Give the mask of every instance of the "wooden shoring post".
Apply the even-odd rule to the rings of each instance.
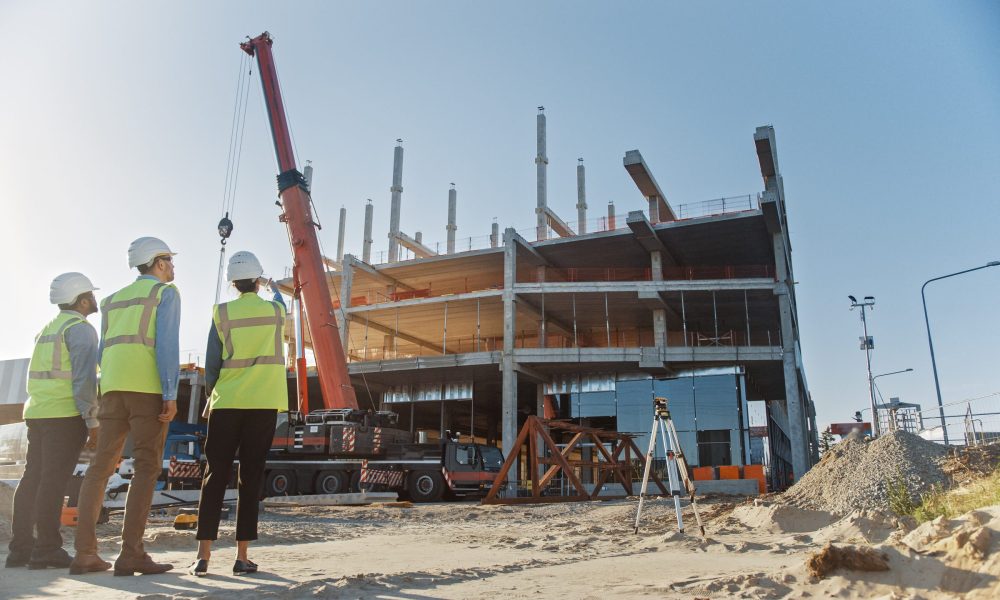
[[[500,488],[500,482],[506,481],[507,474],[519,456],[521,446],[523,445],[528,434],[529,429],[527,424],[522,429],[517,438],[500,471],[494,481],[489,492],[482,502],[485,503],[490,500],[495,500],[497,494]]]
[[[541,424],[534,420],[531,420],[526,423],[525,427],[531,429],[528,436],[529,448],[530,479],[532,484],[532,497],[537,498],[541,497],[541,488],[539,484],[538,467],[539,469],[538,452],[538,436],[535,431],[541,427]]]
[[[576,475],[564,456],[559,450],[557,446],[544,427],[539,427],[539,433],[543,440],[551,450],[556,461],[557,466],[562,468],[566,476],[577,490],[579,499],[589,498],[589,494],[585,490],[581,481]],[[529,419],[538,419],[535,417],[529,417]]]
[[[651,468],[650,477],[657,485],[664,495],[669,495],[670,492],[663,483],[659,476]],[[627,442],[633,451],[634,450],[637,456],[643,457],[643,467],[645,463],[645,456],[637,447],[632,439],[627,439]]]
[[[584,434],[580,433],[577,433],[567,446],[560,452],[558,448],[554,448],[554,454],[561,454],[564,462],[569,463],[566,459],[573,448],[577,445]],[[547,471],[540,484],[544,487],[548,485],[558,471],[558,468]],[[560,465],[561,463],[557,462],[554,457],[545,463],[547,464]]]
[[[598,443],[598,449],[612,467],[608,472],[613,473],[623,485],[623,487],[628,495],[631,495],[631,481],[627,478],[623,469],[624,465],[619,462],[617,458],[624,444],[619,439],[615,446],[615,453],[609,453],[602,443]]]

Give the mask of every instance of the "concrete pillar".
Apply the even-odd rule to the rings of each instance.
[[[658,198],[655,196],[647,197],[649,212],[649,217],[650,223],[655,224],[660,222],[659,207]]]
[[[586,221],[587,210],[585,186],[585,168],[583,164],[583,158],[578,158],[577,175],[578,201],[576,206],[578,213],[577,233],[582,235],[587,233],[587,226]]]
[[[392,178],[390,214],[389,248],[388,257],[388,262],[393,263],[398,261],[399,255],[399,244],[397,236],[400,231],[400,220],[402,185],[403,149],[401,145],[402,139],[397,139],[397,145],[394,150],[393,174]]]
[[[802,394],[798,369],[796,334],[792,313],[792,304],[788,288],[790,284],[787,267],[783,234],[779,233],[774,235],[774,252],[776,260],[776,272],[779,283],[775,292],[778,296],[784,377],[786,396],[786,409],[789,425],[788,436],[790,440],[793,468],[796,480],[805,474],[811,464],[806,433],[806,417],[804,399]]]
[[[344,255],[344,240],[345,234],[347,213],[346,208],[342,206],[340,210],[339,219],[339,225],[337,243],[337,253],[336,258],[337,262],[342,262]]]
[[[502,415],[501,426],[502,450],[505,457],[515,450],[513,446],[518,433],[517,412],[517,373],[514,367],[514,346],[516,329],[515,322],[514,286],[516,279],[516,245],[515,241],[516,231],[512,228],[507,228],[504,237],[504,282],[503,295],[504,335],[501,367],[502,375]],[[516,485],[517,475],[514,468],[508,473],[508,483],[512,486]]]
[[[663,281],[662,254],[659,250],[650,251],[651,267],[651,281]]]
[[[666,309],[653,309],[654,342],[656,347],[662,347],[666,346],[667,327],[666,326]]]
[[[351,306],[350,302],[353,282],[354,264],[355,259],[353,255],[347,255],[343,257],[341,282],[340,299],[341,309],[335,311],[340,329],[341,342],[345,355],[349,356],[349,328],[350,322],[347,316],[346,310]]]
[[[609,202],[607,212],[607,230],[612,230],[616,229],[616,225],[615,208],[613,202]]]
[[[372,244],[373,208],[371,200],[369,198],[365,208],[363,248],[362,260],[366,263],[371,263],[371,248]]]
[[[453,182],[448,194],[448,213],[447,236],[447,253],[452,255],[455,251],[455,241],[457,226],[456,222],[457,204],[457,193]]]
[[[548,160],[546,154],[546,119],[543,106],[539,106],[536,121],[536,137],[537,153],[535,161],[536,165],[536,188],[537,204],[536,208],[537,226],[537,241],[547,240],[547,218],[545,211],[547,204],[547,168]]]
[[[498,222],[494,221],[491,226],[490,243],[492,248],[498,247],[499,241],[499,227]]]
[[[418,244],[422,244],[422,232],[418,231],[416,231],[414,235],[414,239]]]

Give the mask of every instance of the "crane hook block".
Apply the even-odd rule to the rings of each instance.
[[[305,190],[308,189],[304,176],[296,169],[290,169],[279,174],[277,177],[278,190],[279,194],[285,190],[296,185],[301,187]]]
[[[217,227],[219,235],[220,235],[222,244],[226,243],[227,238],[229,238],[233,230],[234,225],[228,217],[228,211],[225,216],[219,222]]]

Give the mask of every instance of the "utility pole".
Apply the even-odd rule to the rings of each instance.
[[[871,367],[871,352],[874,346],[873,339],[869,336],[867,328],[866,309],[874,307],[875,299],[871,296],[867,296],[859,303],[854,296],[848,295],[851,302],[851,310],[857,308],[861,308],[861,318],[864,336],[861,340],[861,349],[866,350],[867,369],[870,397],[870,403],[872,414],[872,425],[873,437],[877,438],[880,434],[880,430],[878,414],[875,400],[874,383]]]

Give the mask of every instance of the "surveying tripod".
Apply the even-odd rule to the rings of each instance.
[[[681,511],[680,498],[682,491],[680,485],[683,481],[684,489],[689,495],[691,505],[702,536],[705,536],[705,530],[699,515],[695,498],[695,489],[688,475],[688,470],[679,439],[668,409],[666,398],[656,397],[654,401],[654,415],[646,457],[643,478],[635,521],[634,532],[638,534],[640,518],[649,480],[658,432],[661,437],[666,458],[666,468],[671,494],[673,498],[679,532],[684,534],[684,526]]]

